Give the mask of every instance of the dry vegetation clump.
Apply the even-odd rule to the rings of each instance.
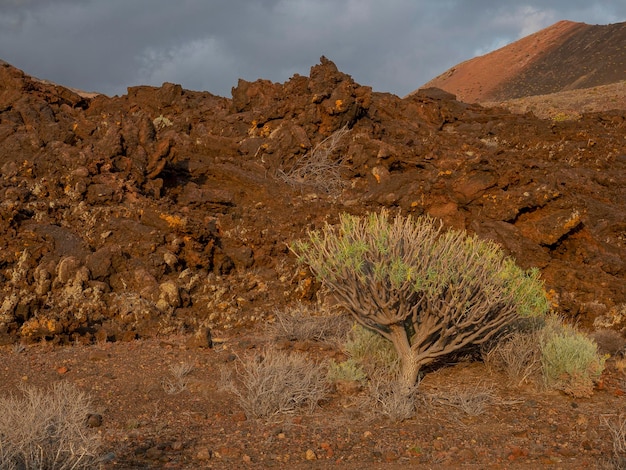
[[[484,413],[488,406],[501,402],[494,391],[494,387],[490,385],[475,384],[475,385],[456,387],[446,391],[428,395],[423,398],[432,405],[442,405],[457,408],[467,415],[472,416],[478,416]]]
[[[333,195],[338,193],[345,187],[346,183],[342,178],[341,174],[341,170],[344,164],[343,158],[333,158],[333,154],[340,142],[350,131],[347,126],[344,126],[319,143],[313,149],[298,160],[295,163],[288,171],[279,170],[278,175],[281,179],[291,186],[302,189],[307,188]]]
[[[194,370],[194,365],[189,362],[183,362],[183,363],[171,365],[169,369],[169,375],[162,378],[161,383],[163,390],[168,394],[177,394],[182,392],[187,389],[188,381],[188,375]]]
[[[611,463],[616,470],[626,469],[626,416],[621,414],[619,415],[605,415],[601,417],[601,420],[611,433],[613,445],[613,454]]]
[[[533,328],[514,331],[505,339],[497,343],[484,353],[483,357],[487,366],[506,373],[515,385],[519,385],[541,379],[545,387],[560,390],[575,397],[583,397],[592,395],[594,384],[602,373],[606,356],[602,354],[594,340],[556,316],[551,314],[546,317],[544,321]]]
[[[300,303],[275,313],[275,321],[267,326],[267,332],[269,336],[276,340],[302,341],[311,340],[319,342],[335,343],[341,340],[345,335],[350,326],[350,322],[346,315],[328,314],[325,312],[320,312],[316,309]]]
[[[237,371],[234,376],[225,371],[223,388],[233,393],[248,418],[269,418],[275,415],[292,412],[303,408],[312,413],[318,405],[320,401],[324,399],[328,391],[325,367],[308,360],[306,355],[270,349],[266,349],[262,354],[253,354],[240,360],[237,367]]]
[[[417,383],[407,391],[403,383],[395,379],[390,379],[387,375],[383,374],[374,376],[367,382],[366,393],[361,402],[361,407],[367,414],[380,415],[385,417],[394,422],[400,422],[413,417],[416,411],[417,403],[420,394]]]
[[[86,426],[86,421],[91,405],[88,397],[72,385],[64,382],[55,383],[48,391],[34,388],[24,388],[22,397],[12,396],[0,398],[0,468],[4,470],[41,469],[51,470],[88,469],[96,468],[100,450],[100,437]]]
[[[513,383],[519,386],[530,381],[541,374],[541,367],[540,330],[526,332],[515,332],[502,341],[497,343],[485,353],[483,358],[486,365],[491,368],[504,372]]]

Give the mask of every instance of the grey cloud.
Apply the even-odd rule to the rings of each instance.
[[[114,94],[125,93],[126,87],[142,84],[158,85],[166,81],[180,83],[186,88],[210,91],[227,97],[239,78],[284,81],[295,73],[306,74],[323,54],[360,82],[377,90],[404,95],[457,63],[515,40],[562,19],[595,23],[626,21],[626,2],[575,0],[548,1],[460,0],[242,0],[184,0],[176,2],[169,0],[0,0],[0,57],[31,74],[68,86]]]

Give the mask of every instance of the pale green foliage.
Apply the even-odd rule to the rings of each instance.
[[[549,310],[549,303],[536,271],[525,272],[503,253],[498,245],[458,231],[442,231],[442,225],[427,217],[415,220],[410,217],[397,216],[391,221],[386,210],[361,217],[343,214],[337,226],[326,225],[322,230],[310,232],[308,240],[295,242],[292,247],[300,262],[307,264],[320,280],[330,287],[340,304],[347,309],[360,324],[377,332],[392,342],[402,362],[402,374],[406,387],[415,383],[420,367],[459,349],[484,344],[521,316],[542,316]]]
[[[375,332],[358,324],[354,324],[347,336],[343,349],[349,357],[370,371],[378,371],[385,370],[392,374],[398,373],[399,367],[399,359],[392,343],[387,339]]]
[[[346,336],[343,346],[344,352],[349,356],[347,360],[339,363],[330,360],[329,367],[329,379],[334,380],[352,380],[361,381],[367,379],[368,375],[385,371],[392,377],[398,373],[400,364],[398,356],[391,342],[377,333],[358,324],[354,324]]]
[[[549,319],[544,329],[541,341],[541,358],[542,370],[545,382],[548,387],[562,390],[571,395],[578,397],[591,395],[595,381],[599,378],[604,368],[605,358],[598,353],[598,349],[595,342],[572,326],[565,324],[555,317]]]
[[[351,357],[346,360],[338,363],[331,359],[328,364],[328,372],[327,377],[331,382],[344,381],[354,381],[361,382],[366,380],[367,376],[363,369],[362,364]]]

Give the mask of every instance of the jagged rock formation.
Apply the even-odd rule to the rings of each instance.
[[[130,88],[124,97],[86,97],[62,87],[37,81],[5,63],[0,66],[0,333],[1,341],[50,339],[65,340],[123,339],[168,332],[237,327],[264,321],[286,302],[315,298],[317,285],[308,272],[297,270],[286,244],[344,211],[359,213],[384,207],[416,215],[428,213],[457,228],[464,228],[500,242],[524,267],[539,266],[558,310],[589,325],[599,316],[615,324],[626,303],[626,154],[623,147],[626,112],[588,114],[577,121],[552,122],[462,103],[443,91],[429,88],[404,99],[360,86],[323,57],[307,77],[297,75],[284,84],[240,81],[229,99],[183,89],[177,85]]]

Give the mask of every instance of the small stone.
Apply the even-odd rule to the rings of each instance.
[[[307,449],[305,456],[306,460],[311,461],[318,459],[314,451],[310,449]]]
[[[100,427],[102,425],[103,419],[101,415],[99,414],[88,414],[86,422],[87,427],[92,428]]]
[[[283,339],[275,342],[274,347],[279,350],[287,350],[291,348],[292,346],[292,342],[287,339]]]
[[[148,449],[147,449],[145,453],[146,458],[147,458],[151,460],[158,460],[163,455],[163,451],[157,447],[152,447]]]
[[[245,454],[244,454],[242,458],[242,460],[246,463],[251,463],[251,457],[249,455]]]
[[[293,347],[296,351],[300,351],[305,352],[310,350],[311,348],[311,342],[309,341],[303,340],[305,341],[298,341],[294,342]]]
[[[199,460],[210,460],[212,457],[212,451],[205,447],[202,447],[197,449],[196,455],[196,459]]]
[[[204,327],[197,330],[189,339],[186,344],[188,348],[212,348],[213,346],[212,338],[210,329],[208,327]]]
[[[385,451],[383,455],[384,460],[387,462],[393,462],[397,460],[398,460],[399,456],[393,451]]]
[[[442,438],[438,438],[434,440],[432,444],[434,449],[438,451],[442,451],[444,449],[445,445]]]
[[[359,381],[353,380],[338,380],[335,382],[335,386],[338,393],[342,395],[355,395],[361,392],[363,388],[363,384]]]
[[[178,451],[182,450],[184,445],[182,441],[174,441],[176,442],[172,443],[171,447],[173,451]]]
[[[126,331],[122,334],[121,341],[124,342],[131,342],[137,339],[137,333],[132,331]]]

